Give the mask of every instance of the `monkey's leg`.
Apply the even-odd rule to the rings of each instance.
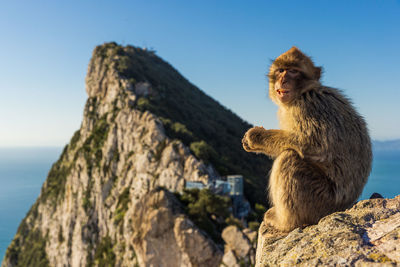
[[[336,210],[335,197],[335,184],[315,165],[301,158],[298,153],[292,150],[286,150],[275,161],[271,172],[269,188],[270,192],[270,197],[275,208],[275,218],[266,218],[265,223],[269,223],[278,229],[284,231],[290,231],[297,227],[300,227],[306,224],[313,224],[317,223],[319,219],[335,210]]]

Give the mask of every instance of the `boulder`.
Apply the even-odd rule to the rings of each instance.
[[[236,226],[231,225],[225,228],[222,233],[222,237],[225,242],[225,251],[224,256],[222,261],[225,266],[242,266],[244,263],[246,266],[250,266],[250,264],[254,264],[254,255],[255,249],[253,246],[251,241],[248,236],[255,238],[254,232],[249,229],[245,229],[243,232]]]

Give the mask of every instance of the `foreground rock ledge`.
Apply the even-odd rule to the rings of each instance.
[[[400,262],[400,195],[393,199],[373,199],[360,201],[351,208],[343,212],[338,212],[325,217],[318,224],[301,229],[296,229],[288,234],[282,234],[263,224],[260,226],[256,258],[256,266],[291,266],[295,265],[314,266],[398,266]]]

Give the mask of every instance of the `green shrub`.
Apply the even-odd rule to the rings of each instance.
[[[116,260],[116,256],[113,250],[113,244],[110,237],[108,236],[107,236],[103,238],[102,239],[98,245],[95,252],[94,259],[95,266],[102,267],[108,267],[115,266]]]
[[[124,217],[126,212],[128,209],[128,205],[130,201],[130,198],[129,187],[126,187],[122,193],[119,196],[114,217],[114,224],[117,225],[122,221]]]
[[[49,172],[47,179],[43,185],[40,197],[40,201],[43,203],[48,201],[55,207],[58,200],[62,200],[64,196],[67,177],[70,173],[71,169],[70,163],[64,161],[67,151],[65,148],[62,154],[56,163],[54,163]]]
[[[171,129],[179,139],[193,139],[193,133],[189,131],[185,125],[181,123],[177,122],[176,122],[171,125]]]
[[[194,153],[196,157],[202,160],[206,163],[210,162],[211,160],[216,158],[217,156],[217,154],[215,150],[203,140],[202,141],[190,143],[190,150]]]
[[[247,218],[248,221],[252,221],[260,223],[262,222],[264,215],[264,214],[266,211],[267,210],[265,206],[261,204],[257,203],[256,203],[253,210],[250,212]]]
[[[225,218],[225,223],[228,225],[232,225],[236,226],[240,229],[243,229],[243,225],[241,221],[240,220],[236,218],[231,215],[232,216],[229,216],[226,220]]]
[[[248,222],[248,227],[252,230],[258,232],[260,224],[259,222],[255,221],[252,221]]]
[[[124,55],[124,56],[119,57],[118,61],[117,62],[117,70],[121,73],[125,73],[132,67],[130,58],[129,57]]]
[[[200,189],[185,189],[182,195],[176,194],[179,199],[185,207],[185,211],[193,222],[201,229],[208,233],[215,242],[222,244],[221,232],[226,225],[226,219],[229,218],[230,214],[231,201],[229,197],[217,195],[213,194],[210,190],[206,189],[198,190]]]
[[[150,103],[149,99],[144,97],[140,97],[140,99],[139,97],[136,104],[138,109],[143,111],[149,109],[150,105]]]
[[[82,200],[82,206],[87,214],[89,214],[91,212],[93,205],[90,200],[93,189],[94,181],[92,177],[89,177],[90,180],[89,181]]]
[[[46,238],[44,237],[39,229],[30,229],[26,222],[24,218],[19,228],[16,236],[9,247],[6,252],[6,258],[9,259],[13,266],[19,267],[32,266],[37,266],[44,267],[49,266],[48,258],[45,250],[46,244]],[[18,235],[18,233],[26,233],[23,235]]]
[[[80,138],[80,130],[78,130],[74,133],[73,137],[72,137],[70,142],[69,145],[72,150],[75,149],[76,145]]]
[[[125,211],[121,210],[123,209],[118,208],[115,213],[117,214],[114,217],[114,224],[117,225],[122,221],[125,215]]]
[[[104,143],[108,137],[109,127],[110,127],[106,119],[108,114],[104,114],[101,118],[96,121],[93,130],[90,135],[85,141],[80,149],[77,153],[76,156],[83,152],[84,157],[85,157],[88,169],[88,174],[91,178],[93,167],[95,166],[100,167],[101,160],[103,155],[102,154],[102,150]]]
[[[83,196],[82,205],[82,206],[86,212],[87,213],[89,212],[92,207],[92,205],[89,198],[86,195],[84,198]]]
[[[194,136],[192,132],[188,130],[186,126],[184,124],[177,122],[173,122],[169,119],[161,117],[162,118],[160,118],[162,122],[167,135],[168,136],[173,139],[177,139],[181,140],[184,144],[188,145],[194,140]]]

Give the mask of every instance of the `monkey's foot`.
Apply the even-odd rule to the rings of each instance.
[[[270,225],[266,225],[265,222],[262,222],[259,229],[259,234],[261,239],[264,240],[264,244],[271,244],[278,240],[283,238],[289,234],[287,232],[283,232]]]
[[[275,207],[273,207],[271,208],[265,212],[263,220],[264,224],[271,227],[271,228],[275,229],[274,232],[286,233],[286,234],[295,228],[289,227],[285,227],[282,223],[278,221],[276,214],[276,212]]]
[[[275,207],[271,207],[270,209],[265,212],[263,219],[264,224],[274,228],[276,228],[275,224],[276,218]]]

